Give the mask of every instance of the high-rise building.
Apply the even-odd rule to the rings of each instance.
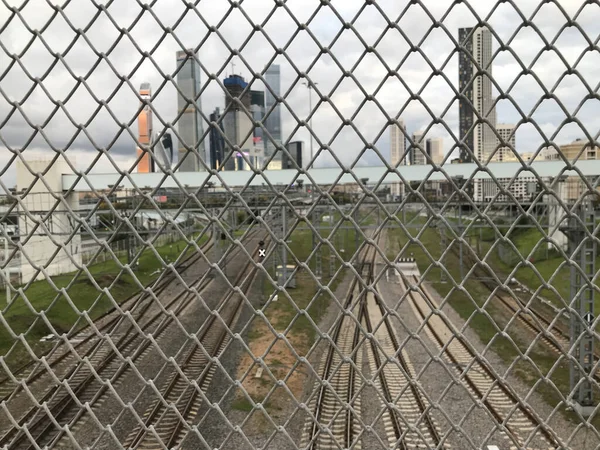
[[[434,164],[439,165],[443,163],[444,157],[443,143],[444,144],[443,138],[437,138],[428,138],[426,141],[426,154],[430,157]]]
[[[496,114],[492,89],[492,35],[489,29],[484,27],[476,28],[459,28],[459,44],[463,47],[459,54],[459,90],[463,97],[459,101],[459,136],[464,145],[461,149],[461,162],[473,162],[469,150],[480,162],[485,162],[493,152],[497,141],[494,131],[496,124]],[[483,119],[489,121],[491,126],[483,123]],[[488,73],[482,75],[482,70]]]
[[[265,79],[267,84],[266,91],[266,112],[267,116],[265,120],[265,128],[271,136],[270,139],[267,134],[263,138],[266,142],[266,149],[265,158],[268,159],[275,153],[278,145],[281,145],[282,141],[281,105],[277,103],[276,97],[281,95],[281,77],[279,65],[271,65],[267,70],[265,74]],[[281,155],[279,152],[274,159],[281,161]],[[269,110],[274,106],[273,112]]]
[[[444,157],[443,142],[443,138],[426,138],[423,132],[419,131],[414,133],[413,134],[413,139],[415,146],[409,148],[409,157],[410,155],[412,165],[422,165],[434,163],[440,165],[443,161]]]
[[[390,125],[390,163],[394,168],[398,165],[408,165],[410,162],[407,154],[405,154],[406,150],[406,127],[402,119],[398,119],[399,125],[394,123]]]
[[[426,163],[426,160],[424,152],[426,151],[426,146],[424,133],[422,131],[418,131],[413,133],[412,138],[414,144],[409,144],[409,161],[411,165],[421,165]]]
[[[225,106],[223,125],[226,139],[225,142],[225,152],[223,156],[224,166],[224,170],[245,170],[244,161],[241,155],[245,153],[249,155],[251,150],[254,146],[253,135],[254,134],[252,121],[249,115],[250,111],[251,100],[250,91],[246,90],[248,83],[239,75],[232,75],[224,80],[224,84],[227,91],[225,97]],[[240,149],[235,149],[236,145]]]
[[[173,147],[171,135],[166,132],[160,140],[159,135],[160,134],[156,133],[154,138],[152,147],[155,160],[155,171],[163,170],[167,170],[172,167],[173,157]]]
[[[218,121],[221,117],[220,109],[218,107],[209,115],[210,122],[209,126],[210,148],[210,161],[211,169],[218,170],[220,169],[223,159],[225,148],[224,137],[224,128],[223,121]]]
[[[138,116],[138,142],[142,147],[137,147],[137,156],[138,160],[137,169],[138,173],[145,173],[154,172],[154,161],[152,157],[152,151],[151,146],[153,126],[153,119],[152,110],[150,105],[151,93],[151,87],[149,83],[142,83],[140,87],[139,93],[142,101],[141,104],[144,105]]]
[[[200,159],[206,159],[203,137],[204,132],[201,113],[200,84],[200,66],[195,60],[193,50],[177,51],[176,58],[178,71],[177,75],[178,97],[178,131],[180,139],[178,148],[179,166],[179,171],[186,172],[205,171]]]
[[[510,124],[497,124],[496,129],[501,140],[497,140],[497,148],[491,160],[497,162],[517,161],[517,157],[512,149],[516,148],[515,130],[515,126]],[[502,143],[508,144],[506,146]]]
[[[303,164],[304,142],[300,141],[294,141],[287,144],[286,149],[289,154],[289,157],[285,152],[282,156],[282,169],[295,169],[297,164],[298,168],[303,168]]]
[[[393,168],[397,167],[399,165],[408,165],[410,162],[409,155],[406,155],[406,127],[402,119],[398,119],[398,124],[390,124],[390,163]],[[402,182],[393,182],[390,187],[390,193],[395,198],[404,194],[404,186]]]
[[[266,152],[266,142],[264,138],[264,130],[263,126],[255,126],[253,135],[254,139],[254,149],[252,153],[253,159],[253,164],[262,168],[263,163],[263,159]],[[264,120],[265,112],[265,93],[262,91],[252,90],[250,93],[251,99],[250,112],[251,110],[252,119],[257,122],[260,122]]]

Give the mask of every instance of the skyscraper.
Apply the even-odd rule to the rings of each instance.
[[[139,92],[142,102],[143,107],[138,116],[138,143],[146,148],[138,147],[137,150],[137,154],[138,160],[137,171],[140,173],[145,173],[154,172],[154,162],[151,153],[152,151],[151,146],[153,126],[153,117],[151,108],[149,103],[151,98],[151,87],[149,83],[146,82],[141,84]],[[144,101],[149,102],[144,105]]]
[[[426,151],[426,146],[424,133],[422,131],[418,131],[413,133],[412,139],[415,145],[409,143],[409,157],[411,165],[420,165],[425,164],[426,160],[424,152]]]
[[[398,119],[399,125],[395,124],[390,125],[390,165],[395,168],[398,165],[409,165],[409,160],[408,155],[405,155],[406,149],[406,127],[402,119]],[[402,182],[396,182],[391,184],[391,194],[395,197],[403,195],[404,187]]]
[[[210,138],[210,163],[212,169],[219,170],[221,166],[223,159],[225,147],[224,140],[224,128],[223,121],[219,122],[221,115],[219,108],[216,108],[214,112],[210,114],[210,130],[209,134]]]
[[[159,135],[157,132],[154,137],[152,146],[153,150],[153,154],[155,159],[155,171],[166,170],[171,168],[173,160],[173,147],[171,135],[166,132],[160,140]]]
[[[281,110],[281,105],[277,103],[276,96],[280,96],[281,92],[281,88],[280,65],[271,65],[267,70],[265,74],[265,79],[267,84],[266,93],[266,114],[268,114],[265,121],[265,127],[272,138],[264,136],[266,143],[266,151],[265,158],[269,159],[275,152],[278,145],[281,145],[282,141]],[[281,161],[281,155],[279,152],[274,159]],[[269,110],[275,105],[273,112]]]
[[[262,91],[253,90],[250,92],[251,98],[251,109],[252,119],[258,122],[264,120],[265,112],[265,93]],[[264,138],[264,131],[262,126],[255,126],[253,135],[254,139],[253,160],[258,163],[257,165],[262,167],[264,157],[266,148],[266,142]]]
[[[473,162],[468,148],[479,161],[484,162],[492,153],[496,145],[497,140],[493,131],[496,125],[496,114],[492,92],[492,35],[489,29],[482,27],[477,28],[459,28],[459,44],[464,47],[459,54],[459,91],[464,97],[459,100],[459,132],[460,138],[466,148],[461,148],[461,162]],[[491,127],[481,121],[485,118],[491,123]],[[483,75],[482,71],[486,71],[487,75]],[[475,127],[471,129],[475,123]]]
[[[186,172],[205,171],[197,155],[205,159],[205,149],[203,139],[203,123],[201,115],[200,84],[200,67],[194,58],[193,50],[186,51],[178,51],[176,56],[177,60],[177,69],[181,68],[177,74],[177,84],[179,89],[178,98],[178,131],[180,138],[178,153],[180,164],[179,171]]]
[[[282,156],[282,169],[296,169],[294,162],[299,168],[303,169],[303,164],[304,142],[300,141],[294,141],[287,144],[286,149],[289,154],[289,157],[285,152]]]
[[[243,77],[236,75],[232,75],[224,80],[224,84],[227,91],[225,95],[225,109],[223,123],[226,140],[225,143],[225,152],[223,156],[225,170],[244,170],[246,167],[243,163],[242,155],[245,153],[249,154],[254,145],[253,140],[253,126],[252,121],[249,115],[251,100],[249,91],[244,92],[248,84]],[[238,146],[239,150],[235,150],[233,146]]]
[[[497,124],[496,129],[501,139],[497,141],[498,143],[498,148],[492,159],[494,161],[501,162],[512,161],[516,161],[517,159],[511,147],[515,150],[516,143],[515,126],[511,124]],[[508,146],[503,145],[504,141]]]
[[[444,159],[443,142],[443,138],[428,138],[426,141],[426,153],[436,165],[440,165]],[[425,161],[426,165],[430,161]]]

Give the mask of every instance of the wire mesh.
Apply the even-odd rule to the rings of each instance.
[[[0,448],[240,448],[312,449],[455,448],[595,448],[599,446],[596,293],[598,181],[600,177],[599,113],[600,4],[597,0],[443,1],[217,0],[187,1],[0,1],[1,282],[6,297],[0,312]]]

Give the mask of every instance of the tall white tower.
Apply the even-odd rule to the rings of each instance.
[[[406,147],[405,143],[406,127],[402,119],[398,119],[399,124],[394,124],[390,125],[390,165],[395,168],[398,165],[408,165],[409,161],[407,155],[405,155]],[[402,182],[394,182],[391,186],[391,195],[396,197],[404,194],[404,186]]]

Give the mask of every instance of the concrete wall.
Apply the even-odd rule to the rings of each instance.
[[[79,232],[71,239],[69,235],[77,225],[77,213],[70,213],[79,209],[79,198],[77,192],[66,196],[62,191],[62,174],[71,173],[69,165],[62,159],[53,162],[39,159],[26,162],[33,174],[22,161],[17,160],[17,192],[34,187],[26,194],[20,194],[23,206],[20,211],[19,220],[21,255],[21,279],[24,284],[33,279],[45,279],[47,275],[52,276],[77,270],[76,264],[81,264],[81,240]],[[52,214],[47,213],[54,208]],[[40,272],[42,268],[46,273]]]

